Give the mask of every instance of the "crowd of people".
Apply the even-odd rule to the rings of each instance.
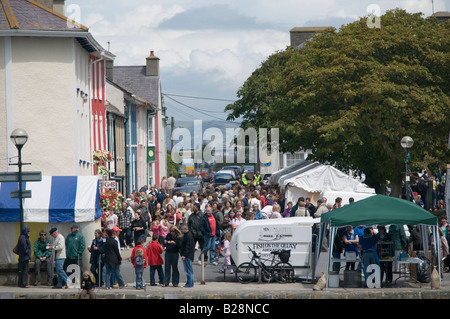
[[[172,180],[161,184],[166,188],[144,187],[129,194],[117,212],[112,208],[106,218],[102,219],[102,228],[95,231],[95,237],[87,249],[90,254],[90,268],[80,279],[84,293],[95,297],[93,289],[104,284],[107,290],[115,286],[123,288],[125,284],[120,273],[120,266],[122,262],[121,250],[132,249],[131,260],[136,272],[136,289],[143,289],[142,274],[145,268],[150,267],[150,286],[157,285],[155,276],[158,274],[158,284],[162,286],[179,286],[180,276],[178,268],[179,257],[182,260],[187,279],[185,287],[192,287],[194,283],[194,274],[192,266],[195,250],[200,250],[197,263],[208,262],[214,265],[218,265],[220,255],[224,257],[223,265],[231,265],[230,242],[235,230],[246,221],[301,216],[310,216],[316,218],[329,211],[353,202],[352,198],[345,204],[339,197],[330,202],[324,197],[318,199],[315,206],[310,197],[301,197],[295,202],[286,202],[284,195],[277,189],[263,183],[247,180],[246,186],[240,183],[218,187],[211,184],[197,192],[185,193],[173,192],[175,178],[171,176]],[[53,227],[49,233],[53,240],[49,240],[45,231],[40,231],[40,239],[34,244],[36,280],[35,285],[40,284],[40,272],[41,264],[46,264],[48,283],[56,288],[70,287],[73,283],[67,274],[68,265],[75,264],[81,266],[81,257],[86,247],[83,236],[78,230],[78,225],[72,225],[70,234],[65,238]],[[400,244],[394,248],[395,254],[418,241],[415,229],[411,226],[409,239],[403,239],[404,233],[403,229],[390,229],[360,226],[354,229],[350,227],[340,229],[335,241],[334,254],[345,254],[351,251],[359,254],[366,249],[363,239],[374,235],[380,241],[385,241],[387,235]],[[19,287],[27,287],[28,265],[31,255],[31,246],[28,238],[29,228],[25,228],[19,240]],[[443,257],[448,255],[448,239],[450,226],[442,219],[442,237]],[[388,280],[392,280],[392,270],[381,264],[383,274],[387,274]],[[55,262],[57,275],[53,283],[52,253],[56,254]],[[327,250],[328,241],[324,239],[322,249]],[[349,262],[345,269],[354,269],[354,265]],[[334,269],[339,271],[339,265],[333,265]],[[378,256],[373,256],[374,260],[378,263]],[[227,271],[232,272],[231,267],[225,267]],[[372,242],[368,241],[367,246],[373,246]],[[149,237],[150,243],[145,245]]]

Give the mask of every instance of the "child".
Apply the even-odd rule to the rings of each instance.
[[[83,274],[83,278],[81,282],[81,290],[82,288],[81,295],[81,299],[84,299],[86,294],[90,294],[90,299],[96,299],[95,288],[92,278],[93,278],[93,274],[89,271],[85,271]]]
[[[231,264],[231,253],[230,248],[231,234],[229,233],[225,233],[224,238],[223,246],[222,247],[222,251],[225,257],[224,260],[224,266],[230,266]],[[234,270],[230,269],[227,271],[231,274],[234,272],[232,271]]]
[[[159,281],[160,286],[164,284],[164,274],[162,264],[164,263],[161,255],[163,251],[162,247],[158,240],[158,234],[153,234],[152,238],[152,242],[147,246],[148,263],[150,267],[150,286],[156,286],[155,277],[155,271],[159,272],[158,273]]]
[[[143,284],[143,276],[144,268],[146,268],[146,261],[147,259],[146,252],[143,246],[142,246],[145,241],[145,235],[138,238],[136,247],[133,250],[131,256],[131,260],[133,265],[135,269],[136,279],[136,289],[140,290],[144,289]]]

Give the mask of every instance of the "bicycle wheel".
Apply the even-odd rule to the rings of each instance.
[[[280,283],[285,283],[294,282],[295,280],[295,272],[293,267],[290,263],[279,262],[274,266],[273,271],[275,280]]]
[[[236,270],[236,276],[237,280],[241,283],[248,283],[254,281],[256,278],[257,272],[256,268],[252,263],[246,262],[239,265]]]

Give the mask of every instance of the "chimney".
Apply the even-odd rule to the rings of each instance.
[[[114,67],[114,61],[115,60],[109,59],[105,61],[106,73],[106,78],[111,81],[113,81]]]
[[[159,76],[159,61],[160,59],[154,55],[154,51],[150,51],[150,56],[146,58],[146,76]]]
[[[326,30],[331,27],[296,27],[290,30],[290,38],[291,44],[289,44],[293,47],[297,47],[299,46],[308,40],[313,39],[316,34]]]
[[[34,1],[45,7],[58,13],[62,15],[65,15],[65,0],[36,0]]]

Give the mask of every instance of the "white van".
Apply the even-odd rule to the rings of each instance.
[[[263,259],[268,258],[273,258],[270,252],[274,250],[285,249],[291,250],[291,256],[288,262],[295,267],[308,267],[310,262],[309,257],[312,235],[312,226],[316,223],[320,223],[320,219],[315,219],[311,217],[293,217],[289,218],[283,218],[256,220],[250,220],[240,224],[233,234],[230,245],[231,255],[236,266],[244,262],[250,262],[252,255],[248,248],[249,247],[259,253]],[[267,265],[271,262],[266,262]]]

